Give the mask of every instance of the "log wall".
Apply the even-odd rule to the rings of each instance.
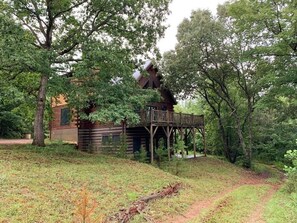
[[[79,129],[78,132],[79,137],[78,140],[78,146],[80,150],[91,152],[100,152],[104,149],[105,151],[106,146],[102,144],[102,137],[105,136],[120,135],[124,132],[122,126],[115,126],[111,127],[106,127],[83,129]],[[138,127],[134,128],[126,128],[126,142],[128,147],[127,152],[129,154],[133,154],[133,137],[139,137],[141,141],[141,146],[149,151],[149,142],[150,136],[148,131],[143,127]],[[156,144],[160,138],[164,138],[165,143],[166,141],[166,136],[162,128],[160,126],[154,138],[154,144]],[[112,150],[116,150],[116,148],[109,148]]]

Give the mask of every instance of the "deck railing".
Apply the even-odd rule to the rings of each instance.
[[[180,113],[175,113],[171,111],[155,110],[143,110],[139,112],[140,118],[140,124],[155,124],[164,125],[168,124],[178,126],[203,126],[204,124],[204,119],[203,115],[186,114]]]

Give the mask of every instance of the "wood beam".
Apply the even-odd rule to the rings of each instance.
[[[167,135],[166,133],[167,137],[167,145],[168,155],[168,159],[170,162],[170,157],[171,159],[170,154],[170,132],[169,125],[167,125]]]
[[[150,145],[151,159],[151,164],[153,164],[154,159],[154,155],[153,152],[154,154],[153,147],[153,136],[154,138],[153,130],[153,126],[154,125],[150,124]]]
[[[192,131],[193,141],[193,146],[194,154],[194,158],[196,158],[196,144],[195,140],[196,134],[196,129],[194,128],[192,128],[191,133]]]
[[[206,144],[205,133],[205,129],[203,125],[202,132],[203,141],[204,151],[204,156],[206,157],[207,156],[206,153]]]

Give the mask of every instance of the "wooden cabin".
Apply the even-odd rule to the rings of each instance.
[[[78,148],[81,150],[96,152],[105,149],[113,149],[121,142],[121,136],[125,135],[126,144],[128,148],[127,153],[131,154],[139,151],[141,147],[145,148],[153,161],[155,154],[151,152],[157,146],[160,139],[163,138],[168,150],[168,155],[170,159],[170,148],[172,148],[174,141],[174,134],[178,133],[182,136],[186,134],[191,134],[196,137],[196,129],[202,134],[204,140],[204,119],[202,115],[199,116],[191,114],[174,113],[173,106],[177,103],[170,90],[162,86],[162,78],[158,71],[149,60],[144,66],[144,69],[149,75],[142,75],[138,70],[132,75],[138,82],[141,87],[145,89],[147,88],[158,89],[162,98],[159,102],[149,103],[144,110],[139,112],[140,120],[138,124],[131,125],[123,120],[121,125],[107,124],[102,124],[98,122],[93,123],[86,120],[79,120],[74,111],[67,110],[67,104],[64,99],[60,97],[58,102],[52,102],[53,116],[53,120],[50,125],[51,134],[50,134],[52,141],[57,139],[77,142]],[[194,146],[194,154],[196,149]]]

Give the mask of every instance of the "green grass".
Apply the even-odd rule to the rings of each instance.
[[[269,183],[280,183],[282,180],[284,174],[279,170],[279,168],[272,165],[268,165],[263,163],[261,163],[254,161],[256,162],[253,162],[252,170],[259,175],[263,176],[264,177],[268,179],[266,181]]]
[[[167,173],[161,171],[151,166],[127,160],[118,159],[104,156],[96,156],[78,152],[73,150],[66,146],[62,148],[57,148],[54,146],[44,149],[36,149],[27,146],[25,149],[4,149],[0,150],[0,222],[7,220],[11,222],[72,222],[74,214],[77,208],[76,204],[81,190],[86,187],[90,194],[90,197],[98,203],[98,207],[95,212],[94,216],[102,214],[105,215],[110,215],[139,197],[155,191],[171,183],[179,181],[179,179]]]
[[[128,206],[141,196],[145,196],[157,191],[170,184],[181,182],[183,187],[178,196],[169,197],[152,202],[145,212],[135,217],[131,222],[136,223],[146,222],[145,218],[152,218],[162,222],[168,215],[178,215],[187,211],[194,202],[206,199],[219,193],[236,184],[244,178],[245,171],[233,165],[215,158],[202,157],[184,161],[174,161],[162,165],[162,170],[153,166],[125,159],[120,159],[108,156],[89,154],[80,152],[67,145],[58,144],[51,144],[45,148],[37,148],[30,146],[0,146],[0,222],[19,223],[28,222],[73,222],[77,219],[78,201],[80,201],[81,192],[84,188],[89,193],[89,209],[95,207],[91,217],[109,216]],[[265,186],[257,188],[252,187],[242,188],[230,196],[230,207],[240,213],[241,207],[237,205],[240,199],[250,199],[245,205],[253,205],[266,189]],[[223,217],[225,210],[219,216]]]
[[[265,210],[264,215],[265,220],[269,223],[282,223],[284,222],[289,223],[293,223],[297,222],[297,194],[293,194],[289,195],[288,193],[283,190],[281,190],[276,193],[268,203]]]
[[[212,209],[204,211],[200,217],[189,222],[191,223],[206,222],[216,222],[233,223],[237,223],[246,222],[246,220],[250,215],[256,206],[260,201],[261,197],[271,188],[266,185],[247,185],[238,188],[231,193],[222,198],[223,199],[218,200]]]

